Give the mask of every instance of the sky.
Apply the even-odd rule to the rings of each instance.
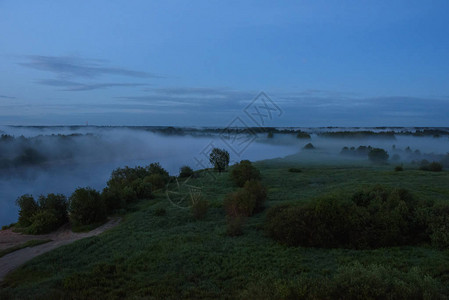
[[[228,126],[240,117],[247,125],[254,125],[244,112],[246,107],[256,105],[261,91],[280,112],[266,121],[266,126],[448,126],[449,104],[449,1],[401,1],[334,0],[294,1],[127,1],[123,0],[33,1],[0,0],[0,125],[92,125]]]

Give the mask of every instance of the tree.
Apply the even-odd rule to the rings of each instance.
[[[19,197],[16,201],[16,205],[18,205],[20,209],[19,212],[19,218],[18,220],[19,224],[25,227],[31,225],[32,221],[31,219],[34,214],[39,210],[39,206],[38,204],[31,195],[26,194]]]
[[[383,149],[379,148],[374,148],[369,151],[368,156],[371,161],[377,163],[384,163],[388,160],[389,156],[387,152]]]
[[[210,156],[210,162],[213,166],[214,164],[214,169],[221,173],[223,171],[224,171],[229,164],[230,160],[230,157],[229,152],[223,149],[215,148],[211,151]]]
[[[77,225],[86,225],[104,221],[107,216],[107,208],[105,203],[103,199],[101,198],[100,193],[93,189],[89,188],[79,188],[71,195],[69,204],[70,218],[72,224]]]
[[[261,176],[260,171],[255,167],[252,164],[249,160],[243,160],[239,163],[235,164],[232,168],[230,176],[231,180],[239,187],[243,187],[247,180],[260,180]]]

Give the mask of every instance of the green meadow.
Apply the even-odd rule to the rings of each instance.
[[[268,237],[264,225],[267,209],[280,204],[307,203],[317,197],[332,193],[337,193],[349,196],[361,188],[377,185],[407,189],[415,198],[432,201],[449,201],[449,171],[435,172],[422,171],[413,165],[404,165],[404,171],[394,172],[394,164],[374,165],[365,160],[335,159],[318,155],[308,157],[303,153],[280,159],[261,161],[254,164],[261,172],[262,180],[268,191],[266,210],[245,219],[243,226],[243,235],[227,236],[227,220],[223,205],[225,195],[236,190],[227,172],[219,173],[203,170],[194,178],[169,183],[168,193],[164,190],[156,191],[154,199],[143,199],[127,208],[121,224],[100,236],[84,239],[37,257],[9,274],[0,285],[0,299],[214,299],[445,299],[449,294],[449,250],[432,248],[429,244],[361,250],[335,248],[329,249],[285,246]],[[203,220],[195,220],[187,206],[192,188],[211,204]]]

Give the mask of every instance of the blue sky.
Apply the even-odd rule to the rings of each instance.
[[[0,1],[0,124],[52,125],[67,124],[128,125],[226,126],[234,117],[241,115],[244,108],[261,91],[265,91],[284,112],[281,117],[272,120],[271,126],[448,126],[449,104],[449,1],[182,1]]]

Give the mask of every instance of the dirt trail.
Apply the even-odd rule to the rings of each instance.
[[[109,221],[103,225],[89,232],[81,233],[74,233],[66,226],[53,233],[35,236],[36,235],[26,235],[15,233],[9,230],[0,231],[0,250],[8,248],[31,240],[44,239],[52,239],[50,242],[30,248],[30,247],[15,251],[0,258],[0,281],[2,281],[6,274],[15,269],[29,260],[35,257],[59,247],[87,237],[95,236],[115,226],[120,222],[121,218],[116,218]]]

